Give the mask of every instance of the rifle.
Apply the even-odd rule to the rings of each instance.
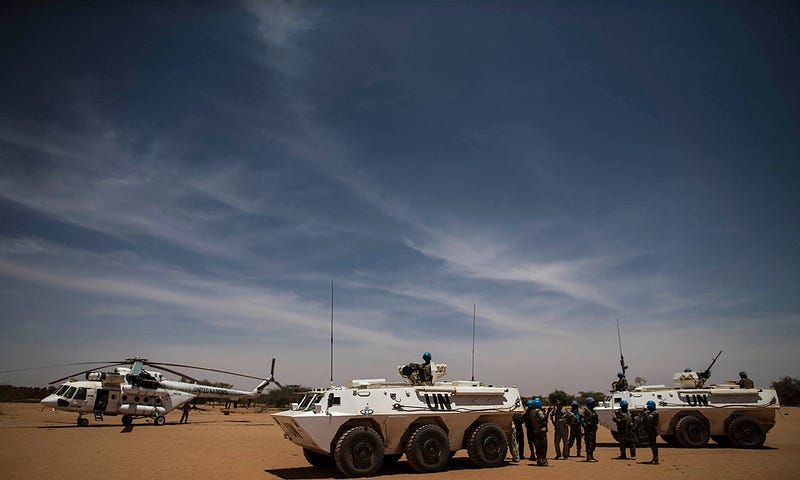
[[[706,369],[705,371],[701,372],[698,376],[700,380],[700,386],[703,386],[705,382],[708,378],[710,378],[711,373],[710,371],[713,366],[723,351],[721,349],[720,351],[713,359],[711,363]]]

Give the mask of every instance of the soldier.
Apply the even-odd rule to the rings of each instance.
[[[739,372],[740,379],[738,383],[739,387],[742,388],[754,388],[754,382],[750,379],[748,377],[746,372],[744,371],[740,371],[742,372]]]
[[[186,402],[182,407],[182,414],[181,418],[179,422],[181,424],[188,423],[189,413],[191,406],[190,402]]]
[[[618,380],[612,383],[612,391],[628,391],[628,383],[626,378],[624,372],[621,371],[617,373]]]
[[[523,430],[524,420],[524,414],[514,413],[512,417],[512,427],[514,428],[513,433],[514,433],[513,437],[511,441],[516,443],[519,458],[524,459],[525,431]],[[512,456],[513,458],[513,451]]]
[[[533,445],[538,466],[549,466],[547,458],[547,442],[548,420],[547,414],[542,408],[542,403],[540,398],[536,398],[530,401],[530,406],[534,407],[530,411],[529,416],[531,423],[533,438]]]
[[[581,415],[579,409],[579,405],[577,401],[573,400],[571,404],[569,430],[569,438],[565,458],[569,457],[570,450],[577,440],[577,456],[582,457],[581,450],[582,437],[581,420]]]
[[[518,443],[519,436],[518,434],[516,417],[520,415],[516,413],[512,416],[511,429],[507,441],[512,459],[512,462],[520,462],[520,449],[521,443]],[[521,425],[521,418],[520,423]]]
[[[588,397],[585,401],[586,408],[584,409],[581,421],[583,429],[586,446],[586,462],[597,462],[593,455],[596,445],[596,434],[598,427],[599,420],[598,415],[594,410],[596,405],[593,397]]]
[[[430,352],[424,352],[423,357],[424,362],[421,366],[420,377],[420,383],[425,384],[432,384],[432,380],[431,362],[432,356]]]
[[[572,417],[570,413],[563,409],[563,405],[561,400],[556,400],[556,408],[549,413],[550,419],[554,426],[554,439],[556,454],[555,459],[566,459],[568,456],[568,447],[569,427]]]
[[[659,415],[656,411],[656,403],[652,400],[648,400],[646,403],[646,411],[644,412],[642,421],[644,430],[648,439],[648,442],[652,452],[653,458],[646,464],[659,464],[659,460],[657,443]]]
[[[636,456],[636,432],[635,434],[636,419],[628,409],[628,402],[623,399],[620,403],[620,408],[616,410],[613,420],[616,424],[619,442],[620,454],[616,459],[627,459],[626,452],[626,448],[630,448],[631,458],[635,460]]]
[[[526,402],[526,410],[523,416],[523,420],[525,425],[525,429],[527,436],[530,453],[530,460],[535,460],[536,458],[534,443],[534,435],[533,424],[531,420],[531,414],[534,409],[534,401],[531,399]]]

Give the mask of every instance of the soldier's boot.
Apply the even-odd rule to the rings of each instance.
[[[649,464],[657,465],[659,464],[659,460],[658,457],[654,457],[651,461],[647,462]]]

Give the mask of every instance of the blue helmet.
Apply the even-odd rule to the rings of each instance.
[[[534,404],[534,400],[530,399],[531,400],[527,400],[525,404],[528,407],[534,407],[535,403]]]
[[[740,373],[739,371],[739,376],[742,378],[747,377],[747,373],[745,371],[741,371]]]
[[[653,400],[649,400],[646,402],[646,406],[648,410],[652,410],[651,411],[656,409],[656,404]]]
[[[432,356],[430,352],[424,352],[423,356],[422,356],[424,360],[431,360]]]
[[[624,399],[620,401],[620,407],[628,407],[628,401]]]
[[[577,408],[579,405],[577,401],[575,400],[573,400],[570,405],[571,405],[572,408]]]
[[[624,377],[624,372],[621,371],[617,373],[617,376],[620,378]]]
[[[585,404],[588,405],[594,404],[595,403],[595,399],[592,397],[587,397],[585,400]]]
[[[685,373],[690,372],[692,372],[692,369],[690,368],[685,368],[684,371]]]
[[[533,406],[537,408],[542,406],[542,402],[540,398],[537,397],[531,401]]]

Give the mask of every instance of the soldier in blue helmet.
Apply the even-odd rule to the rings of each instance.
[[[738,383],[739,387],[742,388],[754,388],[754,382],[750,379],[748,377],[746,372],[744,371],[740,371],[742,372],[739,372],[740,379]]]
[[[612,383],[612,392],[621,391],[627,391],[629,386],[624,372],[621,371],[617,373],[618,380],[613,382]]]
[[[616,424],[620,451],[620,456],[615,459],[627,459],[626,453],[626,449],[630,448],[631,459],[636,460],[636,427],[637,418],[629,411],[627,400],[623,399],[619,405],[620,408],[615,411],[613,420]]]
[[[656,409],[656,404],[654,400],[648,400],[646,403],[646,409],[642,417],[642,422],[645,433],[648,439],[648,444],[651,449],[653,457],[647,464],[659,464],[659,459],[657,443],[658,431],[659,415]]]
[[[593,455],[596,447],[596,433],[598,428],[599,420],[598,414],[594,411],[596,403],[593,397],[587,397],[585,400],[586,407],[583,412],[581,423],[583,430],[586,447],[586,462],[597,462]]]
[[[532,451],[535,450],[536,461],[538,466],[549,466],[547,459],[547,443],[548,417],[547,413],[542,409],[542,400],[538,397],[530,401],[530,405],[533,407],[528,415],[531,423],[531,433],[533,434]]]
[[[577,401],[573,400],[570,405],[570,409],[569,438],[565,457],[569,457],[570,451],[574,443],[577,443],[577,457],[582,457],[581,449],[582,439],[581,416],[579,409],[579,405]]]
[[[421,366],[420,377],[420,383],[425,384],[432,384],[433,378],[432,379],[431,362],[432,357],[431,353],[426,351],[422,357],[424,362]]]

